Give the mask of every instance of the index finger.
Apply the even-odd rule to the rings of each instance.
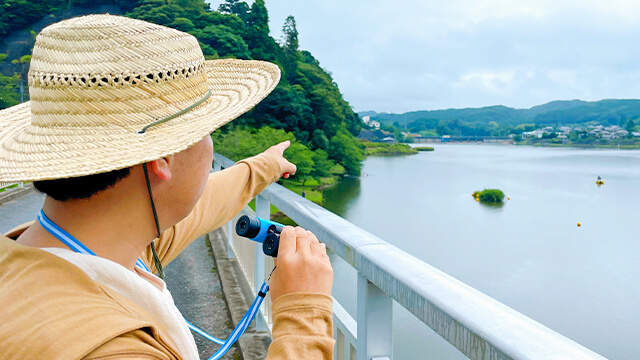
[[[282,230],[280,236],[280,240],[278,250],[278,256],[287,256],[293,254],[295,254],[296,250],[296,238],[295,229],[291,226],[285,226]]]
[[[283,154],[285,150],[289,147],[290,147],[291,143],[289,140],[287,140],[285,141],[280,143],[276,145],[275,145],[279,150],[280,154]]]

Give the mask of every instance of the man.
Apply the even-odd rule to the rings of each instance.
[[[288,141],[223,171],[209,175],[213,153],[210,133],[254,106],[276,86],[280,75],[277,67],[264,62],[231,60],[204,61],[196,39],[185,33],[141,21],[109,15],[93,15],[63,21],[44,29],[36,39],[29,75],[31,102],[0,111],[0,181],[31,181],[47,196],[37,222],[11,230],[7,235],[18,240],[0,239],[0,347],[8,358],[87,359],[197,359],[194,340],[161,279],[148,272],[149,268],[162,275],[162,267],[176,257],[191,241],[229,221],[247,202],[279,177],[295,173],[295,166],[282,157]],[[324,247],[311,232],[287,226],[282,232],[277,267],[270,282],[274,319],[273,340],[267,359],[331,359],[333,350],[331,300],[332,269]]]

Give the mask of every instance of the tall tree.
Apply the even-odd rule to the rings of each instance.
[[[270,31],[268,22],[269,20],[268,16],[268,12],[264,0],[255,0],[251,7],[246,19],[247,26],[251,28],[255,31],[268,35]]]
[[[290,82],[294,79],[297,68],[297,55],[299,46],[298,37],[298,32],[296,26],[296,22],[293,16],[291,15],[287,17],[283,26],[283,38],[282,42],[285,58],[284,68],[287,78]]]
[[[244,21],[246,21],[247,14],[248,14],[250,9],[246,2],[237,0],[225,0],[225,2],[221,3],[218,9],[221,13],[225,13],[234,14]]]

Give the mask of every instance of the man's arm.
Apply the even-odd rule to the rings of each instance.
[[[274,324],[272,330],[273,341],[269,347],[266,360],[289,360],[293,359],[302,360],[333,360],[333,350],[335,342],[333,338],[332,307],[332,298],[326,294],[314,293],[294,293],[281,296],[273,302],[272,307]]]
[[[301,359],[306,360],[332,360],[334,344],[332,318],[332,303],[331,292],[333,280],[333,273],[330,261],[324,244],[319,242],[314,234],[299,227],[295,228],[288,226],[282,229],[278,256],[275,260],[276,266],[269,285],[271,294],[274,323],[272,333],[274,340],[268,350],[267,360]]]
[[[222,171],[210,174],[204,192],[194,208],[188,216],[172,227],[164,231],[159,239],[156,239],[156,249],[164,266],[177,257],[193,240],[221,226],[230,220],[259,193],[285,173],[295,173],[295,166],[283,158],[283,152],[289,145],[288,141],[272,147],[259,155],[239,161],[233,166]],[[152,263],[152,254],[149,246],[143,255],[143,260],[151,270],[156,270]]]

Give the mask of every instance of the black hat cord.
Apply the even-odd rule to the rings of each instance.
[[[157,234],[157,238],[160,238],[161,234],[160,230],[158,217],[156,209],[153,198],[148,172],[148,168],[146,163],[142,163],[145,176],[146,183],[154,218],[156,229]],[[155,247],[155,240],[151,242],[151,246],[155,267],[157,271],[160,278],[164,280],[164,274],[162,264]]]

